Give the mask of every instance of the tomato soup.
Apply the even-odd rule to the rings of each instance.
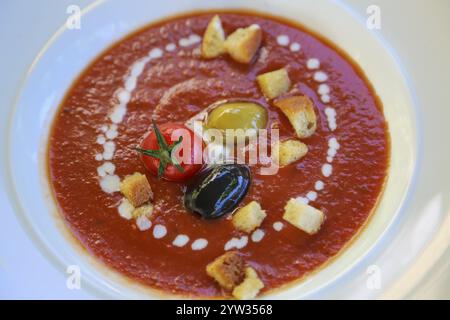
[[[389,163],[389,135],[381,104],[371,85],[357,65],[332,43],[300,26],[287,21],[248,12],[219,12],[226,36],[241,27],[258,25],[262,33],[261,44],[251,63],[240,63],[226,53],[212,59],[203,59],[201,49],[203,33],[214,14],[202,12],[172,18],[152,24],[124,38],[105,51],[83,71],[68,92],[55,117],[48,144],[48,169],[55,200],[67,225],[87,251],[118,272],[142,284],[167,293],[196,297],[228,297],[231,293],[206,273],[206,266],[232,247],[255,272],[263,284],[263,293],[301,278],[319,268],[343,249],[369,219],[383,190]],[[153,118],[159,124],[185,122],[215,102],[228,99],[240,99],[256,102],[267,110],[268,127],[278,127],[281,140],[295,138],[296,134],[288,118],[261,91],[256,79],[259,75],[282,68],[286,69],[290,80],[290,94],[306,95],[313,104],[317,119],[315,133],[300,140],[308,147],[308,152],[301,160],[280,168],[276,174],[262,175],[255,166],[250,166],[251,182],[239,207],[256,201],[267,215],[257,229],[249,234],[235,228],[232,213],[216,219],[207,219],[186,209],[183,199],[189,181],[170,181],[158,178],[148,170],[135,150],[151,127]],[[135,172],[144,173],[151,187],[153,212],[144,231],[126,213],[127,209],[118,186],[123,179]],[[319,230],[313,234],[306,233],[282,218],[289,199],[298,199],[322,212],[324,218]]]

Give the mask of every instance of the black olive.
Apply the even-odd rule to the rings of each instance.
[[[199,214],[203,217],[209,219],[217,218],[233,211],[244,197],[248,190],[250,183],[250,170],[246,165],[226,164],[209,168],[198,174],[194,179],[187,187],[184,197],[184,204],[187,209],[191,211]]]

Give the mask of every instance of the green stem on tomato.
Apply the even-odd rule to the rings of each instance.
[[[178,141],[174,142],[173,144],[169,145],[160,131],[154,120],[152,120],[153,126],[157,140],[158,146],[159,148],[156,150],[145,149],[137,147],[133,149],[144,155],[152,157],[160,160],[157,175],[159,180],[162,177],[166,168],[168,164],[174,165],[177,169],[179,171],[183,173],[184,169],[173,155],[173,151],[181,144],[183,140],[182,136],[179,137]]]

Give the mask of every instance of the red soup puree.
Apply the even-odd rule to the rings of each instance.
[[[57,112],[49,140],[48,155],[49,177],[60,212],[73,234],[88,251],[114,270],[146,286],[168,293],[196,297],[253,297],[301,278],[322,266],[344,248],[368,220],[383,190],[389,163],[389,135],[381,104],[371,85],[356,64],[334,45],[306,29],[291,22],[248,12],[221,12],[209,30],[218,37],[211,44],[219,49],[207,57],[207,28],[214,13],[198,13],[175,17],[149,25],[114,44],[91,63],[73,84]],[[211,220],[187,209],[184,199],[190,183],[204,171],[189,170],[189,176],[173,181],[158,177],[135,149],[152,129],[152,118],[163,132],[166,124],[182,126],[209,106],[221,100],[249,101],[265,108],[266,128],[278,128],[280,141],[295,141],[294,146],[287,146],[288,159],[281,165],[283,155],[281,151],[277,174],[263,175],[257,165],[248,164],[250,177],[247,191],[236,203],[233,211]],[[303,128],[309,133],[302,134],[285,106],[310,122]],[[125,178],[137,172],[137,187],[124,186]],[[242,227],[234,220],[237,213],[250,225]],[[150,198],[148,185],[143,188],[139,181],[148,181],[153,194]],[[223,41],[224,36],[230,38],[238,28],[243,28],[235,38]],[[256,79],[261,75],[282,69],[278,74]],[[138,192],[148,193],[143,206]]]

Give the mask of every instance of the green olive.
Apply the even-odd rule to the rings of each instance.
[[[262,129],[266,127],[268,119],[267,110],[262,106],[256,103],[250,102],[225,102],[212,110],[207,117],[206,126],[208,128],[212,128],[221,130],[232,129]]]

